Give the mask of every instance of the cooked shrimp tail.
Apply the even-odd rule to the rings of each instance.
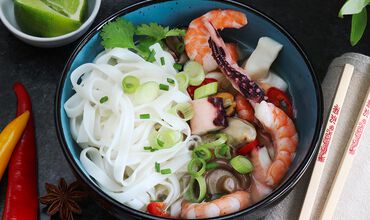
[[[216,217],[225,215],[233,213],[243,209],[247,207],[251,204],[251,197],[249,192],[243,191],[237,191],[223,196],[218,199],[209,202],[195,203],[190,203],[184,202],[182,205],[181,218],[185,219],[208,218]]]
[[[209,72],[213,70],[217,69],[218,66],[214,59],[213,59],[211,50],[208,44],[208,40],[210,36],[208,31],[204,24],[206,22],[211,22],[213,26],[217,29],[221,30],[225,28],[240,28],[247,24],[247,19],[244,13],[233,10],[223,10],[219,9],[217,10],[213,10],[193,20],[190,24],[185,36],[185,48],[186,52],[190,59],[194,60],[202,64],[206,72]],[[233,56],[233,59],[237,60],[238,57],[236,47],[232,45],[228,45],[228,49]]]

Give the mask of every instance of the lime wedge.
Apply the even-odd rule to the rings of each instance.
[[[34,36],[47,37],[56,37],[73,31],[79,28],[82,24],[87,13],[87,0],[14,0],[14,12],[18,24],[23,31]]]

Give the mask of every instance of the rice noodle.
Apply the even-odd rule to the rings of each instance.
[[[162,49],[158,43],[151,47],[156,53],[156,62],[152,63],[146,61],[135,53],[127,49],[117,48],[105,51],[98,55],[94,63],[83,64],[72,72],[70,79],[76,93],[65,103],[64,108],[70,120],[71,133],[74,139],[83,149],[80,155],[81,162],[86,171],[107,194],[118,201],[134,208],[144,210],[149,202],[165,196],[164,203],[173,204],[183,194],[184,190],[180,181],[186,170],[186,166],[191,158],[189,147],[196,145],[200,140],[200,136],[192,136],[189,125],[180,117],[167,113],[168,108],[175,103],[187,102],[191,100],[189,96],[179,90],[175,77],[176,71],[172,66],[175,62],[171,55]],[[121,84],[123,77],[133,75],[139,78],[142,84],[148,81],[155,81],[159,83],[167,84],[167,77],[175,80],[175,85],[170,87],[170,91],[160,91],[160,95],[151,102],[140,105],[136,105],[132,95],[126,94],[122,91]],[[163,127],[182,132],[186,138],[171,148],[159,150],[153,152],[145,151],[143,147],[149,145],[148,136],[157,123]],[[155,162],[161,163],[161,169],[170,168],[173,172],[168,175],[163,175],[155,171]],[[144,120],[139,119],[139,114],[150,113],[152,118]],[[108,95],[108,101],[100,104],[100,98]],[[161,56],[166,60],[164,66],[159,62]]]

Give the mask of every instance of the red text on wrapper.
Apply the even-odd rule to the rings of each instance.
[[[362,136],[365,129],[365,127],[369,118],[370,112],[370,98],[367,102],[365,107],[362,113],[361,117],[356,126],[354,137],[350,144],[349,151],[348,149],[349,154],[353,155],[355,154],[359,144],[361,137]]]
[[[326,155],[328,151],[329,145],[333,137],[334,129],[335,129],[335,125],[338,119],[340,111],[340,106],[337,104],[335,104],[331,110],[328,122],[329,124],[326,130],[325,131],[320,147],[317,160],[321,162],[324,162],[326,158]]]

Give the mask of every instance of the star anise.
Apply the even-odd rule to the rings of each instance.
[[[68,186],[64,178],[60,178],[58,187],[49,183],[45,183],[45,187],[47,192],[48,193],[40,198],[40,202],[48,206],[47,213],[49,216],[53,216],[59,212],[59,215],[62,220],[74,220],[74,214],[81,214],[81,209],[77,202],[83,199],[87,194],[79,189],[80,185],[77,180],[69,185]]]

